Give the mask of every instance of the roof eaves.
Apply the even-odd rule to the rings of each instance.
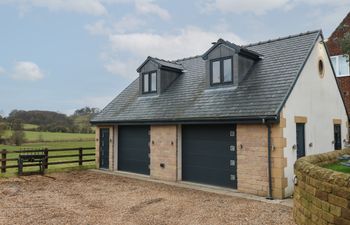
[[[154,120],[156,119],[146,120],[130,120],[126,121],[124,120],[120,121],[116,120],[101,120],[99,121],[95,120],[91,120],[90,123],[95,124],[119,124],[128,125],[135,124],[133,125],[140,124],[174,124],[172,123],[181,124],[198,124],[202,123],[203,124],[214,123],[218,124],[219,123],[239,123],[237,122],[244,123],[261,123],[278,122],[279,120],[279,116],[277,115],[264,115],[260,116],[255,116],[232,117],[222,118],[184,118],[164,119],[160,119]]]
[[[318,33],[308,51],[308,53],[303,63],[300,67],[298,71],[298,73],[293,82],[287,93],[279,107],[277,108],[276,113],[278,115],[280,115],[280,113],[282,110],[284,106],[295,86],[305,65],[309,58],[314,47],[317,42],[318,38],[321,36],[322,40],[323,39],[322,30],[317,30],[317,34]],[[312,31],[314,32],[309,32],[303,33],[303,35],[307,34],[316,33],[316,31]],[[293,37],[301,36],[302,34],[298,35],[294,35]],[[289,35],[288,39],[290,37]]]

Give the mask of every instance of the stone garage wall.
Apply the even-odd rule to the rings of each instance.
[[[350,154],[350,149],[347,150],[337,151],[316,155],[312,155],[298,159],[294,166],[297,181],[294,192],[294,201],[293,216],[298,225],[308,225],[312,224],[319,225],[323,224],[328,225],[333,224],[350,225],[350,174],[341,173],[320,167],[322,166],[336,161],[337,156],[344,154]]]

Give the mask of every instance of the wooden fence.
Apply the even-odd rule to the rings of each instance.
[[[46,162],[45,163],[45,169],[48,169],[49,165],[68,164],[76,163],[80,166],[82,166],[84,162],[92,162],[96,159],[84,159],[85,156],[95,156],[95,153],[84,153],[84,151],[89,150],[94,150],[96,147],[89,147],[87,148],[72,148],[52,149],[44,148],[46,149],[23,150],[8,151],[4,149],[0,151],[1,156],[0,160],[1,164],[1,173],[6,173],[7,169],[14,168],[18,168],[18,155],[21,154],[31,153],[44,154]],[[77,157],[77,159],[72,160],[56,161],[50,162],[49,159],[56,159],[73,158]],[[27,167],[39,166],[39,163],[29,163],[22,166]],[[69,152],[67,153],[74,152],[69,154],[56,154],[59,152]],[[15,164],[6,162],[16,162]]]

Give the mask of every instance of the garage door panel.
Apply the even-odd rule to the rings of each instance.
[[[236,188],[236,155],[235,148],[236,144],[235,131],[235,125],[184,125],[182,131],[182,179],[188,181],[214,185]]]
[[[187,145],[192,148],[191,152],[197,152],[202,153],[206,152],[206,154],[225,154],[229,155],[230,153],[230,145],[234,146],[234,142],[232,143],[226,141],[226,142],[221,141],[221,142],[214,140],[210,139],[212,140],[199,141],[201,140],[190,140],[185,142],[183,146],[188,147],[185,145]],[[221,149],[217,151],[212,151],[215,149]],[[225,149],[227,150],[225,151],[221,151]]]
[[[182,169],[194,171],[193,172],[189,174],[184,178],[189,181],[194,182],[212,185],[227,187],[232,187],[233,183],[230,179],[231,172],[230,170],[226,170],[210,168],[196,167],[191,166],[182,167],[184,168]]]
[[[231,163],[227,156],[208,155],[194,154],[196,155],[191,155],[191,160],[188,156],[188,155],[184,157],[184,162],[182,162],[186,165],[200,166],[204,167],[223,168],[227,166],[228,167],[230,167],[230,163]],[[208,160],[209,157],[211,159],[210,164],[203,164],[203,161]],[[234,159],[231,160],[235,161]]]
[[[129,159],[133,159],[143,161],[145,161],[144,157],[147,156],[148,158],[148,151],[139,151],[138,148],[129,148],[127,149],[128,151],[123,152],[123,158],[125,158],[125,160]]]
[[[223,146],[209,145],[202,147],[195,145],[187,145],[183,147],[186,148],[191,148],[191,151],[189,152],[184,152],[184,155],[191,157],[193,155],[198,155],[217,156],[222,156],[227,157],[234,156],[234,154],[231,150],[230,152],[230,147],[229,145]]]
[[[118,126],[118,170],[149,175],[149,166],[150,162],[149,155],[149,126]]]
[[[120,161],[119,169],[120,168],[127,168],[126,170],[124,169],[124,171],[132,172],[134,173],[147,174],[144,168],[148,168],[148,163],[143,161],[130,159],[131,160],[126,160]]]

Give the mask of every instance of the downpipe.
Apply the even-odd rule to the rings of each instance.
[[[268,197],[267,195],[266,199],[271,200],[273,200],[272,193],[272,177],[271,173],[272,163],[271,157],[272,151],[271,132],[271,124],[266,123],[268,124],[266,124],[268,131],[268,137],[267,135],[268,141],[268,187]]]

